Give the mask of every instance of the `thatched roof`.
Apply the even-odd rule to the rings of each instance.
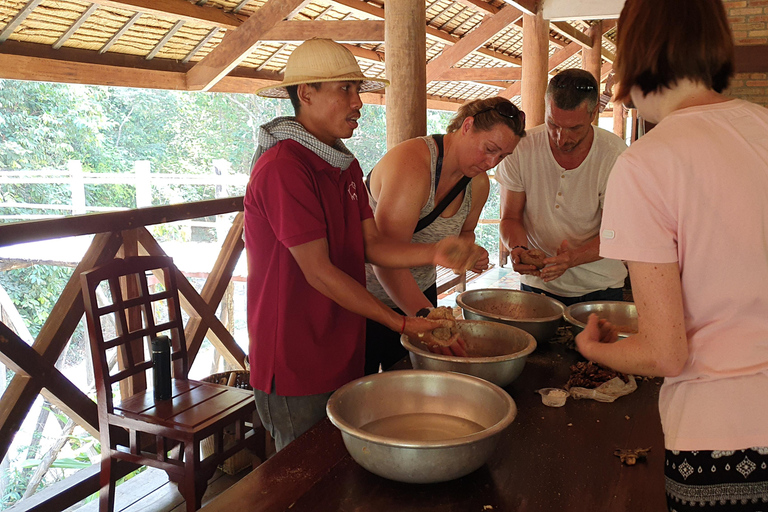
[[[0,78],[189,90],[250,92],[279,78],[289,55],[299,42],[316,36],[329,37],[348,44],[368,77],[385,76],[384,0],[0,0]],[[522,61],[522,15],[540,4],[535,0],[425,0],[426,16],[427,93],[431,107],[451,108],[469,99],[492,96],[501,93],[514,99],[518,96]],[[586,33],[591,21],[571,20],[550,23],[550,72],[581,65],[581,47],[593,45],[592,40]],[[615,49],[615,19],[603,23],[602,50],[604,79],[611,67]],[[462,44],[469,33],[485,41],[467,45],[456,62],[438,59],[447,48]],[[375,95],[365,99],[377,103]]]

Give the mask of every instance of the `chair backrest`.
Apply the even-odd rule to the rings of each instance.
[[[81,281],[97,389],[99,407],[112,414],[114,406],[113,397],[118,385],[123,399],[138,392],[146,390],[146,381],[152,377],[151,339],[158,335],[166,335],[171,339],[173,377],[186,380],[188,372],[187,350],[176,282],[176,269],[170,257],[154,256],[140,256],[115,260],[81,274]],[[149,290],[153,279],[157,279],[154,291]],[[109,290],[105,294],[101,288],[103,282]]]

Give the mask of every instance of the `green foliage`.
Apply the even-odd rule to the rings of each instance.
[[[30,267],[0,272],[0,283],[11,298],[22,316],[26,321],[30,332],[35,338],[71,276],[73,270],[69,268],[44,265],[34,265]]]

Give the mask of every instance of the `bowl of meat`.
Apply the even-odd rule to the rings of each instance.
[[[468,320],[482,320],[500,323],[519,328],[533,335],[538,343],[548,342],[555,334],[562,321],[565,308],[561,302],[546,295],[518,290],[495,288],[487,288],[465,291],[457,296],[456,303],[462,308],[464,318]]]
[[[455,329],[459,339],[463,340],[467,357],[434,353],[419,339],[411,339],[406,335],[401,335],[401,343],[409,352],[412,367],[416,369],[457,372],[482,378],[502,387],[506,386],[516,379],[522,371],[528,356],[535,350],[537,343],[534,337],[524,330],[504,324],[477,320],[457,320]]]
[[[467,475],[482,466],[494,452],[500,436],[515,418],[517,411],[514,401],[503,389],[483,379],[458,373],[417,370],[396,370],[366,376],[346,384],[333,393],[327,405],[328,418],[341,432],[346,448],[355,461],[370,472],[388,479],[410,483],[430,483],[448,481]]]
[[[565,309],[564,316],[565,320],[572,326],[572,330],[575,336],[584,330],[590,314],[595,313],[599,318],[607,320],[617,329],[619,338],[625,338],[638,332],[638,320],[636,308],[634,302],[614,301],[593,301],[580,303],[569,306]]]

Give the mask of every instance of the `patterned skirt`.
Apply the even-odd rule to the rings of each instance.
[[[748,512],[768,512],[768,447],[729,451],[666,451],[665,476],[668,508],[670,512],[709,511]]]

